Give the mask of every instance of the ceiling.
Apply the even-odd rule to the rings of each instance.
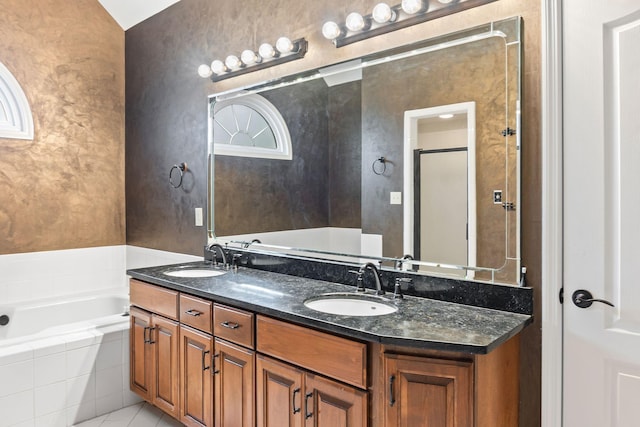
[[[180,0],[98,0],[124,30],[128,29],[179,1]]]

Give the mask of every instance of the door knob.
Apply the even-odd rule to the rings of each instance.
[[[612,307],[616,307],[611,302],[601,299],[597,299],[593,298],[593,296],[590,291],[586,290],[576,290],[572,296],[572,300],[575,305],[580,308],[587,308],[591,306],[595,302],[603,303]]]

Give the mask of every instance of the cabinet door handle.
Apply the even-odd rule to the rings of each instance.
[[[212,367],[213,365],[212,375],[218,374],[220,372],[218,368],[217,370],[215,366],[215,359],[219,358],[220,354],[218,353],[212,355]]]
[[[156,327],[150,327],[149,330],[149,336],[148,343],[151,344],[155,344],[155,341],[153,341],[153,331],[156,330]]]
[[[305,419],[307,419],[313,416],[313,412],[309,412],[308,409],[309,408],[308,399],[312,397],[313,396],[313,392],[311,392],[306,394],[305,395]]]
[[[293,390],[292,399],[293,414],[296,414],[300,412],[301,411],[301,407],[296,408],[295,406],[296,394],[300,393],[301,389],[299,387]]]
[[[193,309],[191,309],[184,312],[185,314],[190,315],[195,317],[199,316],[203,314],[203,312]]]
[[[240,327],[240,324],[236,323],[235,322],[231,323],[228,321],[223,321],[225,322],[221,322],[220,325],[226,328],[232,329],[236,329]]]
[[[389,379],[389,395],[390,393],[389,400],[389,404],[391,407],[394,406],[395,402],[396,402],[394,392],[394,388],[395,376],[391,375]]]
[[[210,366],[205,366],[206,355],[211,352],[207,350],[202,353],[202,370],[204,371],[210,369]]]
[[[144,327],[143,332],[143,339],[145,344],[146,344],[150,343],[150,339],[146,337],[150,329],[150,327]]]

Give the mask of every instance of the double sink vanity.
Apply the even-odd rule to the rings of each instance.
[[[355,266],[238,251],[239,267],[223,268],[208,261],[131,270],[131,390],[188,426],[264,427],[299,426],[516,426],[518,422],[519,368],[519,333],[532,319],[525,313],[530,295],[525,288],[505,287],[509,296],[481,296],[477,306],[407,294],[431,287],[439,296],[443,287],[454,290],[461,283],[444,279],[422,286],[420,275],[381,270],[384,295],[377,295],[373,280],[362,279],[368,290],[359,293],[355,285],[317,279],[322,274],[330,278],[348,277]],[[412,277],[417,283],[400,298],[393,284],[399,276]],[[504,307],[487,307],[487,302],[504,300]],[[515,311],[503,310],[519,299]],[[350,313],[332,314],[344,309]]]

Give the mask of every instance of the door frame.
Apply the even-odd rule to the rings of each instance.
[[[541,136],[542,154],[541,159],[542,193],[542,231],[541,318],[542,337],[541,354],[542,361],[541,378],[542,389],[541,404],[541,425],[546,426],[561,426],[563,407],[563,367],[563,319],[562,306],[558,300],[563,283],[563,159],[562,68],[563,51],[562,28],[562,0],[541,0]]]
[[[404,115],[403,158],[404,165],[403,188],[404,195],[403,218],[403,253],[413,255],[414,243],[413,227],[414,221],[414,161],[413,156],[414,150],[418,148],[418,120],[426,118],[436,117],[443,114],[459,114],[463,113],[467,115],[467,209],[468,232],[467,253],[468,261],[467,265],[475,268],[477,261],[477,233],[476,226],[477,222],[476,209],[476,167],[475,160],[476,130],[475,101],[459,103],[406,111]],[[475,270],[466,270],[465,279],[473,280],[475,274]]]

